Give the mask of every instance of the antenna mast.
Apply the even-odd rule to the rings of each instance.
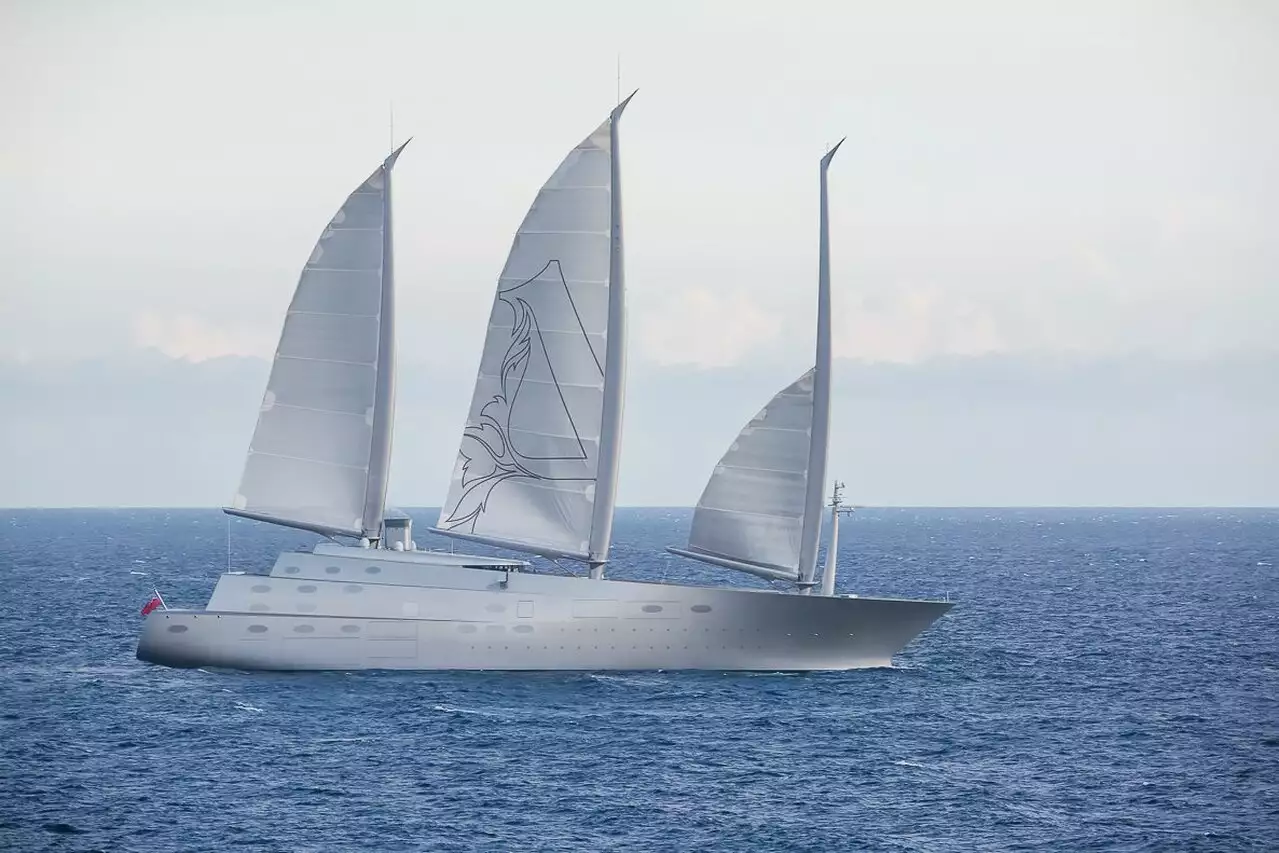
[[[821,594],[825,596],[833,596],[836,573],[838,550],[839,516],[852,514],[854,508],[844,506],[842,497],[844,486],[843,482],[835,480],[833,491],[830,501],[831,515],[831,534],[822,577]]]

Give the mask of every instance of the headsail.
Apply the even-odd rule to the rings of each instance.
[[[301,275],[286,317],[238,492],[228,513],[328,534],[377,537],[380,532],[390,454],[394,401],[394,303],[391,207],[391,171],[403,146],[399,147],[348,198],[321,235]]]
[[[673,553],[753,573],[771,579],[796,581],[808,588],[813,582],[821,526],[822,488],[826,475],[830,416],[831,346],[827,171],[839,143],[821,159],[818,313],[815,367],[772,399],[739,435],[715,469],[697,505],[687,549],[668,549]]]
[[[520,227],[499,280],[474,392],[448,494],[439,518],[438,531],[507,547],[597,562],[606,560],[613,513],[622,405],[625,330],[617,124],[629,98],[567,156],[539,192]]]

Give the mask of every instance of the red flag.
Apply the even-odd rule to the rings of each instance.
[[[154,610],[158,608],[162,605],[162,601],[158,596],[154,596],[141,610],[141,615],[146,616]]]

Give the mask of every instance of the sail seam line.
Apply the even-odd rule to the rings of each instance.
[[[346,365],[366,367],[376,367],[376,362],[361,362],[333,359],[329,359],[310,357],[285,355],[277,353],[276,360],[293,360],[322,363],[342,364]]]
[[[794,471],[790,470],[742,465],[734,465],[721,462],[718,467],[735,470],[751,471],[772,473],[796,475],[806,475],[807,471]]]
[[[295,456],[290,455],[257,450],[250,448],[249,455],[260,455],[302,462],[361,471],[367,471],[367,466],[359,466],[319,459]]]
[[[298,310],[291,309],[286,314],[290,316],[297,315],[317,316],[340,317],[358,318],[367,319],[378,319],[379,314],[370,314],[339,312],[329,312]]]
[[[595,476],[588,477],[549,479],[525,479],[523,484],[548,491],[577,494],[585,494],[585,486],[595,484]],[[579,484],[576,488],[567,484]]]
[[[610,236],[609,232],[605,231],[571,230],[533,230],[525,229],[518,232],[523,235],[591,235],[605,237]]]
[[[333,410],[276,402],[272,408],[282,408],[326,414],[344,416],[358,418],[362,420],[366,419],[367,415],[363,412],[348,412],[337,410]]]
[[[697,507],[697,510],[705,510],[722,513],[760,518],[795,520],[802,520],[802,513],[799,515],[788,515],[776,513],[752,512],[753,511],[731,509],[715,506],[702,504]]]
[[[578,279],[543,279],[539,278],[529,279],[517,276],[504,276],[499,278],[499,285],[503,282],[518,282],[521,284],[527,284],[533,282],[548,284],[559,284],[562,280],[564,284],[572,285],[608,285],[608,280],[602,279],[598,280]]]
[[[508,427],[508,432],[514,434],[526,435],[547,438],[565,439],[571,441],[580,441],[587,444],[598,443],[599,437],[571,435],[567,435],[545,432],[538,432],[533,430]]]
[[[560,381],[532,379],[527,377],[523,377],[520,382],[527,384],[548,385],[546,386],[581,388],[598,389],[602,387],[602,381],[597,383],[590,384],[586,383],[575,383]],[[489,374],[481,372],[479,378],[501,380],[501,374]]]
[[[561,335],[573,335],[575,336],[584,334],[579,330],[559,330],[539,329],[539,332],[544,335],[548,334]],[[504,325],[490,324],[490,329],[498,329],[509,332],[514,331],[516,327],[513,325]],[[588,337],[606,337],[606,331],[591,333],[584,333]]]

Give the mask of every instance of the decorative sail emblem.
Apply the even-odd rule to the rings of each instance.
[[[462,494],[441,520],[441,528],[473,533],[494,489],[508,479],[595,482],[597,435],[584,440],[557,376],[589,361],[594,365],[596,381],[602,384],[604,375],[601,355],[591,343],[559,260],[551,260],[535,277],[498,291],[497,301],[512,313],[510,340],[499,372],[500,388],[481,409],[478,421],[465,426],[460,456]],[[549,304],[551,311],[577,317],[578,335],[567,334],[562,347],[549,346],[538,321],[538,304]],[[529,420],[551,425],[566,441],[554,449],[527,440],[532,430],[520,425]],[[556,392],[545,400],[538,399],[538,388],[522,394],[526,382],[550,385]],[[559,355],[560,370],[556,370],[553,351]]]
[[[607,549],[607,525],[611,520],[620,414],[624,331],[621,313],[620,247],[615,126],[625,101],[612,116],[570,152],[538,194],[517,233],[498,286],[469,415],[463,433],[452,481],[438,524],[439,531],[532,551],[595,560]]]

